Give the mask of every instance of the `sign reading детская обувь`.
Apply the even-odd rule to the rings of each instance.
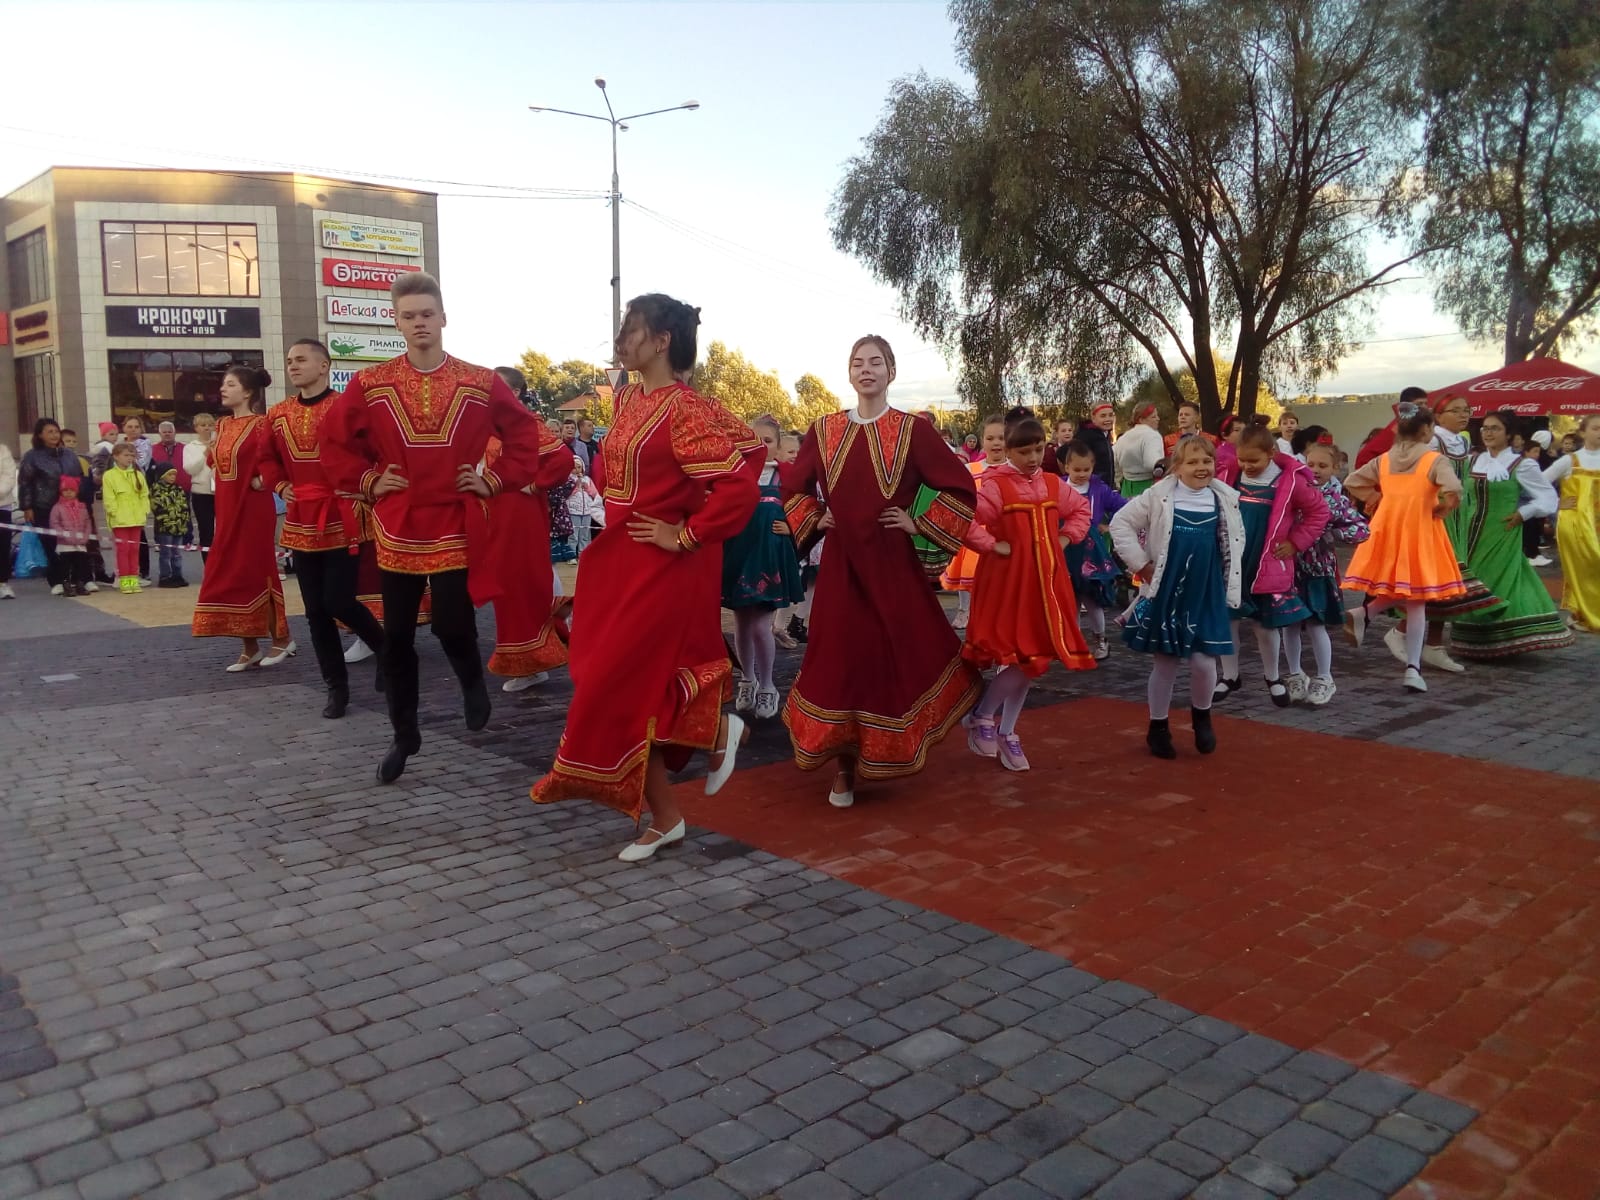
[[[108,305],[105,310],[107,335],[121,337],[217,337],[260,338],[260,307]]]

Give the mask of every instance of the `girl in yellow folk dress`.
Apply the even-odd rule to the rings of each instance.
[[[1545,472],[1545,478],[1560,491],[1556,539],[1564,583],[1563,605],[1570,613],[1573,626],[1600,633],[1600,415],[1589,415],[1580,422],[1581,448],[1557,460]]]

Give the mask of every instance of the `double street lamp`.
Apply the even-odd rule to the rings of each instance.
[[[600,89],[605,100],[607,116],[546,106],[529,106],[530,111],[560,114],[596,120],[609,124],[611,128],[613,168],[610,197],[612,213],[612,343],[614,356],[616,340],[620,333],[622,307],[620,257],[620,189],[618,168],[617,133],[629,129],[627,122],[662,113],[684,110],[692,111],[700,108],[699,101],[689,100],[677,105],[618,117],[611,106],[605,78],[595,78],[595,85]]]

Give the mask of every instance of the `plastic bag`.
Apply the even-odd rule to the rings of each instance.
[[[41,542],[37,534],[31,530],[26,530],[20,536],[12,574],[17,578],[29,578],[44,575],[47,570],[47,559]]]

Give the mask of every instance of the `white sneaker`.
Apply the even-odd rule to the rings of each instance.
[[[1307,700],[1309,692],[1310,680],[1302,672],[1297,672],[1286,677],[1284,681],[1287,686],[1291,703],[1299,703]]]
[[[1384,643],[1396,660],[1406,664],[1407,660],[1404,631],[1397,625],[1387,632],[1384,636]]]
[[[0,583],[0,599],[15,599],[15,594],[9,583]]]
[[[1429,691],[1421,673],[1417,668],[1407,666],[1404,677],[1404,686],[1406,690],[1417,693],[1424,693]]]
[[[754,680],[740,679],[735,688],[734,708],[737,713],[751,712],[755,706],[756,686]]]
[[[1444,646],[1425,646],[1422,653],[1422,662],[1427,665],[1454,673],[1465,673],[1466,668],[1451,657]]]
[[[99,586],[95,581],[90,581],[85,586],[85,591],[89,593],[97,593],[99,590]],[[0,597],[10,590],[5,588],[5,592],[0,592]]]
[[[1347,610],[1345,614],[1345,633],[1354,646],[1360,648],[1364,642],[1368,621],[1367,615],[1364,605],[1359,605],[1354,608]]]
[[[1528,560],[1531,566],[1538,568],[1546,567],[1552,565],[1552,560],[1547,556],[1542,553]]]
[[[63,595],[64,591],[63,585],[58,584],[52,586],[50,590],[50,595],[59,597]]]
[[[1102,636],[1097,641],[1093,650],[1093,658],[1098,661],[1103,661],[1109,657],[1109,651],[1106,638]]]
[[[502,686],[502,692],[507,693],[518,693],[529,689],[547,682],[549,677],[548,672],[540,672],[530,676],[507,679]]]
[[[374,657],[375,651],[358,637],[353,644],[344,652],[344,661],[348,664],[358,663]]]
[[[769,720],[777,715],[779,708],[779,692],[775,689],[758,689],[755,694],[754,707],[754,714],[756,718],[763,720]]]
[[[1327,704],[1336,693],[1336,686],[1332,678],[1322,677],[1316,677],[1310,681],[1308,690],[1307,699],[1312,706],[1321,706]]]

